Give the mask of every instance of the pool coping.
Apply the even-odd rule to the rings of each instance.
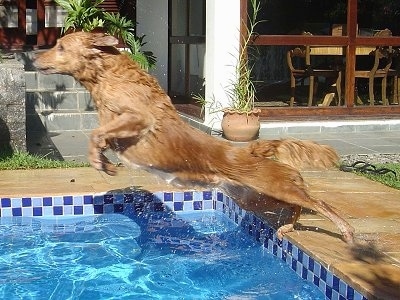
[[[137,212],[145,210],[156,211],[170,210],[174,212],[212,210],[222,212],[262,245],[272,254],[287,264],[297,275],[313,284],[325,295],[326,299],[348,299],[361,300],[368,299],[352,286],[353,285],[331,270],[324,263],[319,261],[308,251],[300,246],[295,240],[286,238],[279,240],[276,235],[276,230],[254,214],[241,209],[234,200],[220,191],[216,189],[210,190],[168,191],[152,192],[141,190],[134,190],[128,193],[117,192],[113,193],[79,194],[48,196],[22,197],[6,197],[0,198],[0,223],[3,218],[15,216],[22,217],[42,217],[52,216],[57,217],[88,216],[111,213],[124,213],[124,211]]]
[[[398,230],[400,221],[400,191],[369,180],[361,176],[336,170],[318,170],[301,172],[311,195],[330,204],[356,229],[356,238],[370,244],[364,248],[354,247],[343,242],[335,225],[324,217],[309,211],[303,210],[294,232],[287,234],[286,238],[306,251],[313,254],[313,258],[323,263],[326,268],[349,283],[370,300],[377,299],[398,299],[398,292],[400,288],[400,231]],[[155,175],[139,169],[133,169],[121,166],[117,176],[109,176],[90,167],[82,168],[23,170],[0,170],[0,197],[19,198],[24,195],[34,196],[93,195],[108,193],[130,193],[135,190],[143,190],[154,193],[158,191],[187,191],[188,189],[173,186]],[[371,254],[370,250],[376,251],[374,256],[359,256],[364,253]]]

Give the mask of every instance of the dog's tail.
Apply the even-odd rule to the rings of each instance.
[[[339,166],[339,157],[335,149],[327,145],[319,144],[312,141],[289,139],[282,139],[280,140],[258,140],[249,144],[249,149],[252,155],[259,157],[263,157],[273,159],[289,165],[298,170],[311,169],[309,168],[326,169]]]

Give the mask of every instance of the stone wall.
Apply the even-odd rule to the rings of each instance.
[[[25,100],[25,73],[23,64],[22,64],[12,57],[10,58],[2,58],[0,62],[0,149],[10,148],[13,150],[26,151],[26,123]]]

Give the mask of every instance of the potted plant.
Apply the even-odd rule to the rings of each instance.
[[[63,8],[67,13],[62,31],[63,34],[79,30],[88,31],[95,31],[101,29],[105,32],[118,38],[127,49],[126,53],[143,68],[147,70],[154,67],[156,60],[152,52],[148,51],[142,51],[141,49],[144,44],[143,40],[144,36],[140,37],[135,36],[134,31],[135,25],[133,21],[126,18],[118,13],[110,13],[103,10],[98,6],[105,1],[103,0],[55,0],[56,4]]]
[[[103,27],[102,13],[103,15],[102,9],[98,7],[104,0],[55,0],[56,4],[63,8],[67,13],[61,33],[64,34],[70,32],[77,31],[75,30],[91,31],[98,27]]]
[[[250,0],[252,11],[248,18],[248,23],[245,24],[245,32],[241,37],[239,48],[239,52],[237,61],[234,67],[234,74],[233,78],[225,88],[229,101],[229,106],[219,109],[215,108],[216,103],[214,98],[210,103],[201,96],[193,96],[201,104],[203,108],[207,105],[211,107],[212,112],[222,111],[223,113],[221,124],[223,136],[229,140],[242,142],[252,140],[258,137],[260,126],[259,116],[260,110],[255,108],[255,87],[251,77],[252,65],[249,61],[248,52],[254,33],[256,25],[261,22],[257,20],[257,16],[260,10],[260,5],[259,0]]]

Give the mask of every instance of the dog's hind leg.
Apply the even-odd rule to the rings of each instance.
[[[330,220],[337,226],[342,234],[345,241],[349,243],[353,243],[353,237],[354,229],[326,203],[320,200],[316,199],[309,195],[303,179],[298,171],[285,164],[280,163],[269,159],[265,159],[255,165],[253,170],[248,168],[246,176],[241,176],[241,173],[235,173],[238,179],[238,185],[243,185],[254,190],[259,193],[272,197],[279,201],[283,202],[290,205],[299,206],[316,211]],[[281,231],[290,230],[290,226],[282,228]]]
[[[346,242],[350,244],[354,242],[354,228],[347,222],[336,213],[328,204],[323,201],[310,197],[308,197],[312,200],[314,209],[315,210],[329,219],[337,226],[342,234],[343,238]]]
[[[277,195],[277,199],[285,202],[302,206],[302,207],[314,210],[327,218],[331,221],[337,226],[341,233],[345,241],[350,244],[354,242],[354,228],[334,211],[333,208],[323,201],[312,197],[305,191],[304,187],[298,186],[293,183],[291,188],[285,190],[287,191],[281,195]]]
[[[225,184],[220,186],[229,196],[234,198],[236,203],[242,208],[246,210],[251,211],[265,220],[265,213],[271,213],[276,216],[277,208],[284,209],[290,209],[291,213],[290,217],[283,217],[285,225],[280,226],[277,230],[277,238],[282,239],[285,234],[294,230],[294,226],[299,218],[301,211],[301,206],[295,205],[288,205],[284,202],[279,201],[271,197],[258,193],[251,189],[245,187],[234,185]],[[280,217],[273,220],[268,217],[266,217],[267,222],[271,222],[271,225],[278,224],[282,221]]]
[[[286,233],[290,232],[294,230],[294,226],[299,218],[301,213],[301,206],[293,206],[292,220],[291,221],[289,224],[286,224],[282,226],[277,229],[277,235],[278,239],[282,239]]]
[[[335,224],[339,229],[343,237],[343,240],[350,244],[354,243],[354,228],[334,211],[333,208],[323,201],[312,197],[304,190],[300,187],[291,190],[290,194],[282,195],[277,195],[277,199],[281,199],[285,200],[289,203],[299,205],[306,208],[314,210],[327,218]],[[288,226],[282,228],[282,233],[289,231],[293,228],[293,223]],[[295,218],[294,221],[298,221]]]
[[[333,208],[323,201],[314,198],[310,196],[307,192],[302,189],[295,189],[290,192],[283,195],[277,195],[277,199],[287,203],[296,204],[296,206],[300,205],[305,208],[313,210],[324,216],[334,223],[338,228],[342,235],[344,240],[351,245],[354,241],[354,228],[334,211]],[[293,230],[293,226],[299,218],[300,210],[299,208],[293,215],[293,223],[291,224],[284,225],[278,229],[278,238],[280,234],[282,237],[284,234]]]

